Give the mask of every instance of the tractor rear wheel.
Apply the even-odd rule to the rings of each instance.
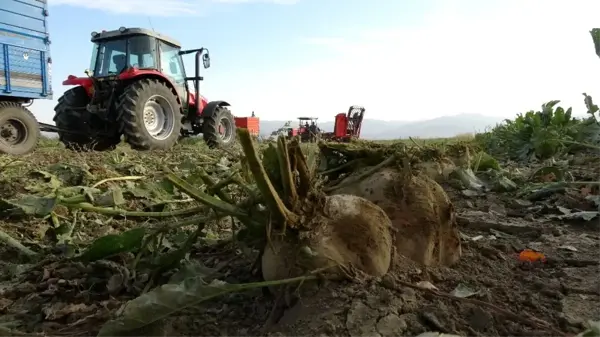
[[[87,135],[76,132],[88,132],[98,128],[91,123],[89,113],[86,108],[90,100],[86,91],[83,87],[79,86],[68,90],[58,99],[58,103],[55,108],[55,115],[54,120],[56,127],[64,131],[58,131],[59,140],[64,144],[67,149],[75,151],[105,151],[114,150],[120,142],[120,136],[108,137],[101,137],[91,134]],[[74,133],[68,132],[73,131]]]
[[[32,152],[36,146],[39,139],[40,133],[39,127],[36,119],[32,113],[20,104],[15,102],[0,102],[0,153],[4,153],[14,155],[23,155]]]
[[[235,126],[235,120],[230,110],[224,107],[217,107],[212,116],[208,117],[204,117],[203,126],[203,137],[209,148],[223,148],[231,146],[235,141],[236,137]]]
[[[171,148],[178,140],[181,133],[182,121],[181,105],[175,92],[164,83],[154,79],[142,79],[127,86],[120,98],[118,110],[121,114],[120,120],[125,139],[134,150],[166,150]]]

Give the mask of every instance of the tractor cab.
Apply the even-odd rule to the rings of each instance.
[[[196,114],[200,113],[203,107],[207,103],[199,94],[199,82],[203,80],[199,73],[201,60],[205,69],[210,67],[210,56],[208,50],[204,48],[182,51],[180,43],[174,39],[146,29],[122,27],[114,31],[91,32],[93,47],[89,73],[92,78],[104,79],[117,77],[121,79],[130,77],[129,74],[134,75],[140,71],[155,72],[167,78],[172,84],[185,106],[193,109]],[[194,77],[186,77],[182,55],[196,53],[196,68]],[[194,81],[195,94],[188,91],[188,81]],[[199,97],[200,104],[195,104],[196,97]]]
[[[320,133],[320,129],[318,127],[317,123],[318,117],[298,117],[299,125],[297,135],[299,135],[302,142],[306,142],[308,141],[312,142],[316,141]]]

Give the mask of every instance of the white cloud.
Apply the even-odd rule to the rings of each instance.
[[[598,24],[597,15],[600,11],[600,3],[596,0],[581,0],[577,2],[558,0],[492,0],[488,1],[446,0],[424,18],[422,25],[409,28],[389,27],[369,30],[358,36],[336,37],[314,37],[303,39],[302,44],[310,43],[316,48],[328,48],[337,56],[327,59],[306,60],[307,64],[285,72],[266,74],[261,82],[255,84],[243,94],[236,95],[235,100],[248,107],[262,108],[260,115],[266,119],[281,118],[282,106],[290,117],[308,113],[331,119],[335,113],[341,112],[352,104],[363,104],[368,110],[369,118],[414,120],[459,113],[477,113],[510,117],[519,112],[536,108],[546,101],[557,99],[579,111],[584,110],[581,92],[598,93],[597,75],[600,71],[600,65],[588,30]]]
[[[170,16],[186,16],[203,14],[203,11],[212,4],[230,4],[253,3],[294,4],[299,0],[168,0],[168,2],[164,0],[53,0],[49,3],[54,6],[58,6],[63,5],[100,10],[117,14],[137,14],[147,16],[169,17]]]

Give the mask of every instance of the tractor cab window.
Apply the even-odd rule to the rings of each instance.
[[[156,39],[146,36],[134,36],[129,39],[129,66],[136,67],[140,69],[156,69],[155,54],[156,56]]]
[[[155,39],[147,36],[133,36],[128,39],[110,40],[102,42],[98,45],[97,62],[92,61],[96,64],[94,76],[99,77],[117,75],[129,67],[136,67],[142,69],[156,69],[156,63],[155,59],[156,47]],[[127,52],[129,52],[129,58],[127,58]]]
[[[179,48],[173,46],[161,41],[160,43],[161,65],[161,72],[167,76],[172,78],[176,82],[180,82],[184,81],[185,75],[183,70],[183,66],[181,58],[179,54]]]
[[[92,71],[96,68],[96,65],[98,58],[99,45],[96,43],[94,43],[93,46],[92,55],[91,53],[92,57],[90,64],[89,70]]]

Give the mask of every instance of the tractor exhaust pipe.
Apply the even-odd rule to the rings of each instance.
[[[195,110],[195,115],[199,115],[201,111],[200,110],[200,82],[204,79],[200,75],[201,61],[205,69],[210,67],[210,58],[208,49],[204,48],[195,49],[179,51],[179,55],[184,55],[196,52],[195,59],[195,77],[186,77],[185,79],[186,81],[193,80],[194,84],[195,94],[196,99]]]
[[[200,50],[196,52],[195,63],[195,76],[194,80],[195,94],[195,100],[196,100],[195,104],[196,114],[194,115],[198,116],[201,113],[200,108],[200,82],[202,78],[200,76],[200,63],[202,55],[203,49],[202,47]]]

